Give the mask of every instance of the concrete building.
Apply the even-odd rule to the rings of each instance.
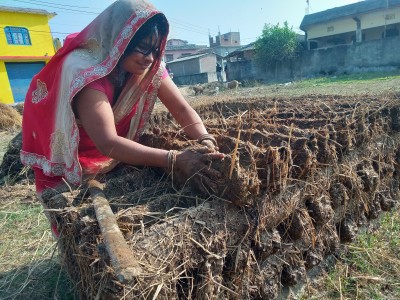
[[[326,48],[338,45],[343,45],[368,41],[389,37],[398,36],[400,28],[400,0],[367,0],[335,8],[312,14],[305,15],[301,23],[300,28],[305,32],[308,49]]]
[[[254,42],[247,45],[243,46],[227,55],[225,58],[226,62],[233,62],[246,60],[250,60],[254,59],[255,56],[254,47],[255,42]]]
[[[19,8],[0,6],[0,102],[8,104],[23,102],[30,83],[33,76],[40,71],[55,53],[55,49],[48,21],[57,14],[51,13],[44,10]]]
[[[208,51],[216,54],[221,57],[224,57],[230,53],[240,48],[241,48],[240,33],[238,32],[227,32],[229,33],[221,34],[219,33],[216,37],[215,35],[215,39],[211,36],[209,36],[209,49]]]
[[[179,39],[169,39],[167,42],[165,53],[165,61],[168,62],[178,59],[182,57],[193,55],[199,52],[199,50],[205,49],[208,47],[205,45],[200,45],[190,44],[186,41]]]
[[[183,85],[202,83],[209,83],[207,82],[217,81],[216,71],[215,68],[217,59],[215,54],[210,53],[206,53],[181,58],[170,62],[167,65],[169,69],[174,75],[173,79],[176,84]]]

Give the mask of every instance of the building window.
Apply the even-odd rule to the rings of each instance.
[[[334,30],[334,26],[331,26],[327,27],[327,32],[333,32]]]
[[[391,20],[395,19],[395,14],[394,13],[392,14],[386,14],[385,16],[385,20]]]
[[[30,39],[29,32],[26,28],[16,27],[10,27],[8,26],[4,28],[4,29],[7,41],[8,44],[19,45],[31,45],[31,41]]]
[[[167,54],[165,55],[166,57],[166,61],[168,62],[174,60],[174,58],[173,54]]]

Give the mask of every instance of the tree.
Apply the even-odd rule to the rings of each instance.
[[[262,33],[261,37],[258,38],[255,43],[255,48],[256,58],[261,65],[268,67],[268,66],[275,67],[275,71],[277,72],[278,65],[284,62],[289,61],[295,57],[300,44],[297,39],[297,33],[291,28],[289,28],[288,24],[285,20],[283,28],[278,25],[265,24]]]

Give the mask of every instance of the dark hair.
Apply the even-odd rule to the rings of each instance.
[[[139,44],[142,41],[149,37],[155,36],[156,38],[165,36],[167,33],[168,24],[164,16],[160,14],[158,14],[145,22],[139,29],[133,37],[125,50],[124,55],[130,55]]]

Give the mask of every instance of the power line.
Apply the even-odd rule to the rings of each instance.
[[[209,33],[209,28],[193,24],[190,23],[185,21],[179,20],[175,18],[171,18],[171,23],[173,23],[177,24],[181,26],[180,28],[183,29],[192,30],[196,30],[196,32]],[[51,2],[36,0],[25,1],[23,0],[12,0],[14,1],[27,3],[31,3],[32,4],[36,3],[51,4],[48,6],[61,9],[66,9],[65,6],[74,8],[85,9],[92,9],[94,8],[85,6],[69,5],[59,5]],[[79,10],[79,12],[90,13],[95,13],[97,12],[89,11],[83,11]],[[78,10],[70,10],[75,12]]]
[[[192,32],[203,34],[208,34],[208,30],[203,30],[199,29],[198,30],[199,26],[193,25],[186,25],[183,23],[189,24],[189,23],[175,19],[172,19],[171,23],[173,23],[176,28]],[[72,9],[67,8],[58,6],[53,4],[54,5],[49,5],[47,6],[52,7],[57,9],[64,10],[67,12],[72,12],[76,13],[77,12],[87,14],[87,13],[92,14],[100,14],[92,11],[87,11]],[[13,0],[14,2],[18,2],[32,4],[36,4],[39,2],[44,3],[48,3],[50,2],[43,1],[31,0],[32,1],[19,0]],[[71,7],[76,7],[81,8],[78,6],[68,5]]]
[[[197,28],[195,29],[203,28],[204,30],[204,31],[208,32],[209,30],[209,28],[204,27],[192,24],[185,21],[179,20],[174,18],[170,18],[171,22],[179,23],[183,25],[183,26],[192,27]]]
[[[14,0],[12,1],[17,2],[31,4],[35,5],[46,4],[46,6],[54,8],[58,10],[62,10],[62,13],[76,13],[91,14],[95,14],[97,15],[101,13],[92,11],[93,8],[85,6],[69,5],[60,5],[52,3],[47,1],[33,0],[28,1],[24,0]],[[187,31],[199,34],[210,35],[215,35],[214,31],[211,34],[210,30],[205,27],[200,26],[196,25],[180,20],[174,18],[170,18],[171,22],[173,25],[172,29],[178,29]],[[59,32],[51,31],[52,33],[56,34],[67,35],[71,33]],[[90,10],[81,10],[83,9],[90,9]],[[72,8],[66,8],[70,6]],[[76,7],[78,9],[72,9]]]
[[[38,3],[42,3],[48,5],[46,6],[50,7],[63,10],[67,12],[74,12],[94,14],[100,14],[100,12],[89,11],[81,10],[81,8],[89,9],[93,9],[94,8],[72,5],[60,5],[45,1],[33,0],[28,1],[24,0],[13,0],[14,2],[18,2],[32,4],[37,5]],[[193,24],[180,20],[173,18],[171,18],[171,23],[177,24],[176,26],[177,28],[193,32],[208,34],[209,33],[209,29],[208,28]],[[65,6],[71,7],[74,8],[79,8],[78,10],[76,9],[65,8]]]
[[[67,11],[82,13],[87,14],[96,14],[96,15],[100,14],[99,12],[87,11],[71,9],[66,8],[55,5],[54,4],[52,5],[47,4],[48,8],[49,7],[55,8]],[[38,4],[33,2],[21,0],[13,0],[14,2],[18,2],[32,4],[36,5]]]
[[[91,9],[92,9],[91,7],[87,7],[72,5],[62,4],[62,6],[64,6],[76,8]],[[35,0],[31,0],[29,1],[40,3],[54,5],[59,5],[52,2],[50,2]],[[17,0],[12,0],[15,1]]]
[[[172,27],[173,30],[175,28],[184,30],[200,34],[204,35],[208,35],[209,34],[202,31],[193,30],[189,28],[182,27],[178,25],[175,25],[173,29]]]

